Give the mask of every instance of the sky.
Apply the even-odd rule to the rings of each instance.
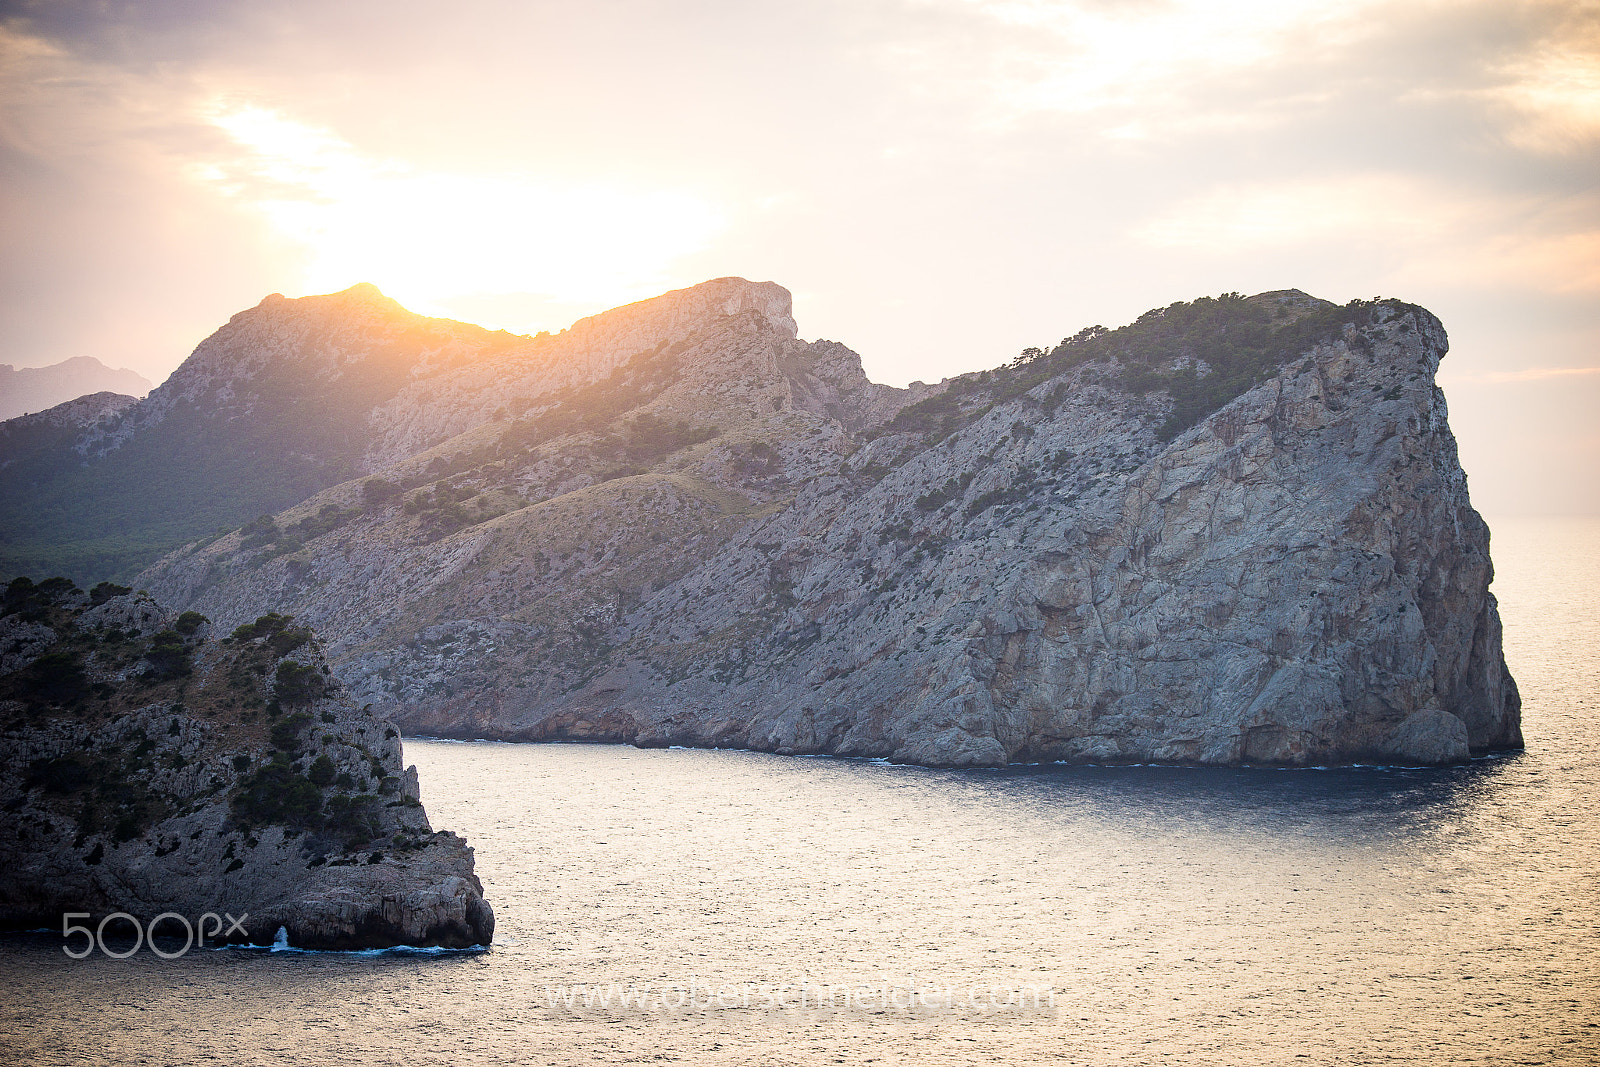
[[[369,281],[414,310],[522,332],[559,329],[587,314],[715,277],[737,275],[790,288],[802,337],[840,340],[859,352],[872,379],[898,385],[995,365],[1093,324],[1121,325],[1150,308],[1203,295],[1296,288],[1333,300],[1390,295],[1427,306],[1445,322],[1453,347],[1440,373],[1475,504],[1487,514],[1600,514],[1600,2],[1050,0],[462,0],[448,5],[397,0],[0,0],[0,362],[32,367],[86,354],[160,381],[228,317],[274,291],[297,297]]]

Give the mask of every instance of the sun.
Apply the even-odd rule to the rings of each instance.
[[[561,185],[526,175],[457,173],[423,170],[403,162],[366,157],[331,131],[302,124],[271,109],[249,106],[211,109],[207,119],[227,135],[235,150],[233,157],[198,168],[196,177],[265,217],[275,232],[302,250],[306,291],[329,291],[367,280],[415,311],[442,314],[454,299],[524,294],[560,303],[621,303],[658,290],[674,262],[706,247],[725,224],[724,216],[704,198],[671,190]]]

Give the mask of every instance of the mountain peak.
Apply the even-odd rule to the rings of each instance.
[[[0,363],[0,420],[8,419],[30,412],[41,412],[76,398],[104,392],[142,396],[151,390],[151,382],[127,368],[113,368],[90,356],[75,356],[50,366],[17,368]]]
[[[1336,306],[1333,302],[1307,294],[1301,290],[1292,288],[1259,293],[1247,298],[1248,302],[1270,310],[1275,309],[1292,314],[1299,314],[1323,308],[1331,308]]]
[[[755,310],[771,323],[791,336],[797,336],[798,330],[793,315],[793,300],[791,291],[772,281],[755,282],[736,276],[727,276],[702,283],[680,292],[702,294],[720,303],[723,314],[732,315],[747,310]]]
[[[368,282],[359,282],[344,290],[331,295],[340,298],[354,300],[374,300],[391,301],[375,284]]]
[[[407,310],[397,301],[383,293],[377,286],[369,282],[359,282],[344,290],[323,294],[311,294],[296,298],[287,297],[281,293],[272,293],[263,298],[256,306],[256,310],[272,310],[294,306],[334,305],[339,307],[364,306],[403,311]]]
[[[578,321],[570,329],[575,333],[613,334],[657,332],[668,337],[689,322],[737,315],[751,310],[788,338],[796,338],[798,331],[792,312],[792,295],[786,288],[771,281],[754,282],[738,277],[730,276],[711,280],[603,312]]]

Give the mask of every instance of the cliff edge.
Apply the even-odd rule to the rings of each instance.
[[[415,768],[403,769],[398,731],[349,699],[310,631],[279,615],[266,615],[220,639],[197,612],[173,616],[146,595],[104,583],[86,595],[65,579],[15,580],[6,588],[0,626],[0,801],[8,817],[0,841],[0,928],[59,927],[64,912],[89,913],[91,922],[124,911],[146,923],[165,911],[194,922],[207,912],[241,917],[242,928],[220,930],[225,938],[269,945],[281,927],[294,947],[343,949],[402,945],[460,947],[489,944],[495,920],[474,872],[472,851],[459,836],[432,830],[420,800]]]
[[[771,285],[724,279],[596,318],[623,328],[630,355],[476,426],[363,479],[331,487],[288,511],[170,555],[140,578],[162,597],[234,623],[278,604],[317,625],[351,690],[411,731],[452,736],[730,746],[956,765],[1049,761],[1302,765],[1372,761],[1438,765],[1521,745],[1519,697],[1502,658],[1487,528],[1471,505],[1435,373],[1449,346],[1441,323],[1424,309],[1392,299],[1336,305],[1293,291],[1181,301],[1116,330],[1093,326],[1004,366],[902,391],[868,383],[856,354],[835,342],[797,340],[787,300]]]

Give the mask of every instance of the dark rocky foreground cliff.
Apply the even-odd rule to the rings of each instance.
[[[432,829],[420,801],[415,769],[403,769],[398,731],[355,703],[332,675],[315,637],[292,620],[270,614],[222,638],[195,612],[174,617],[146,595],[103,584],[86,595],[61,578],[35,585],[24,578],[6,588],[0,635],[0,929],[61,928],[63,912],[89,912],[91,929],[104,915],[124,911],[145,922],[173,911],[195,924],[204,913],[228,913],[244,923],[230,938],[266,945],[285,927],[291,945],[306,948],[488,945],[495,925],[464,840]]]
[[[1486,526],[1471,506],[1434,374],[1448,342],[1432,314],[1396,300],[1333,305],[1294,291],[1175,304],[1116,331],[1093,327],[1003,367],[905,391],[868,383],[856,354],[835,342],[798,340],[785,290],[725,278],[587,320],[558,337],[435,369],[366,422],[365,476],[332,486],[283,512],[174,552],[138,579],[164,599],[234,625],[276,604],[317,625],[352,693],[411,731],[452,736],[734,746],[964,766],[1042,760],[1284,764],[1390,761],[1437,764],[1520,745],[1518,695],[1502,659]],[[229,325],[251,341],[209,340],[209,388],[226,391],[226,350],[259,377],[282,360],[314,361],[303,347],[273,348],[301,320],[335,318],[337,297],[267,303]]]

